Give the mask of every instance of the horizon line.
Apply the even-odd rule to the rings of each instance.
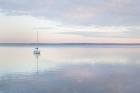
[[[140,43],[0,43],[0,45],[140,45]]]

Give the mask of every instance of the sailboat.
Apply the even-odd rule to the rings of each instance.
[[[37,58],[40,54],[39,45],[38,46],[39,42],[38,37],[38,31],[37,34],[37,38],[36,43],[37,45],[34,51],[33,52],[35,56],[36,54]]]

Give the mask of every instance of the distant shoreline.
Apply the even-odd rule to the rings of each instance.
[[[134,45],[140,45],[140,43],[0,43],[0,46],[31,46],[42,45],[46,46],[44,45],[121,45],[121,46],[125,45],[130,46],[128,45],[134,46],[132,45],[136,46]]]

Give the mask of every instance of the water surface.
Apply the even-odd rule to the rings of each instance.
[[[75,46],[77,47],[69,46],[70,47],[62,46],[49,46],[40,47],[41,55],[39,56],[38,71],[37,70],[37,59],[33,53],[34,47],[15,47],[17,46],[10,47],[6,47],[2,46],[4,47],[0,47],[0,93],[140,93],[140,87],[139,89],[140,83],[140,47],[130,47],[108,46],[104,47],[96,46]]]

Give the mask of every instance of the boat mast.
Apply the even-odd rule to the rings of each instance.
[[[38,49],[38,44],[39,42],[38,37],[39,39],[38,34],[38,30],[37,32],[37,37],[36,44],[37,42],[37,47]]]

